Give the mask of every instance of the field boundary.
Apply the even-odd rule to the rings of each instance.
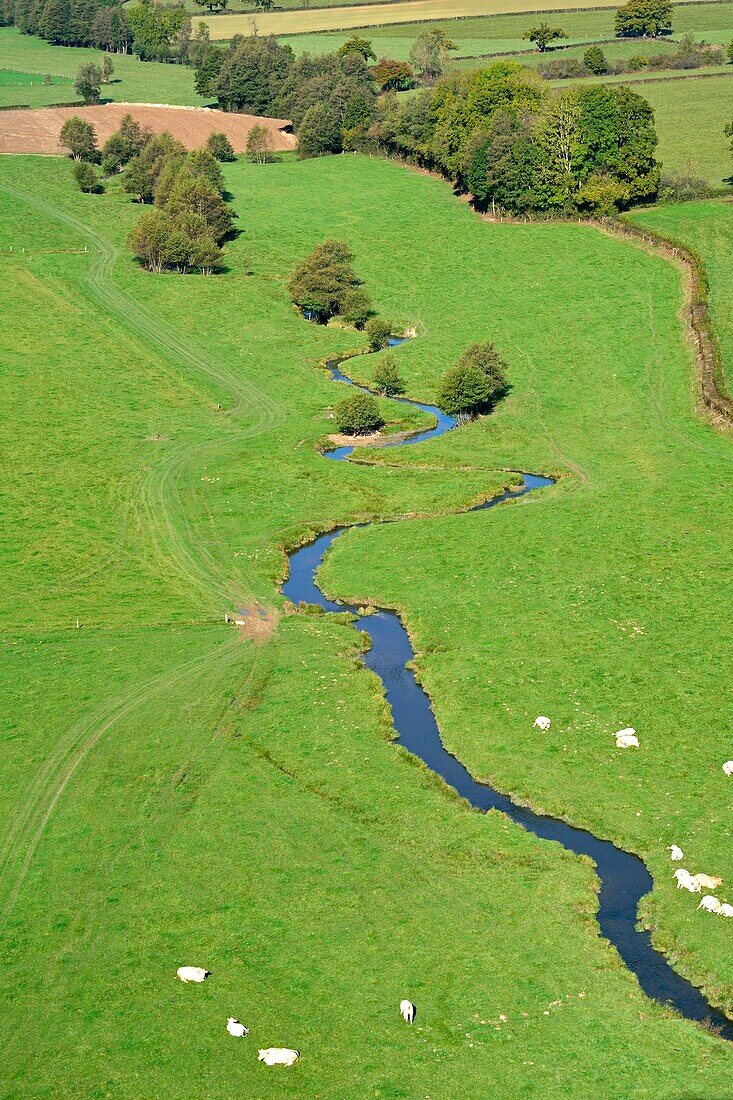
[[[649,246],[669,260],[682,264],[688,275],[685,288],[685,311],[688,329],[695,349],[695,357],[698,367],[698,387],[700,403],[712,416],[714,423],[733,426],[733,400],[728,393],[721,350],[710,316],[709,301],[709,277],[704,259],[693,249],[680,240],[647,228],[642,228],[624,220],[612,222],[612,229],[620,235]],[[603,229],[608,226],[598,223]]]

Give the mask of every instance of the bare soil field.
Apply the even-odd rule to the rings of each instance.
[[[266,125],[272,134],[275,151],[292,150],[296,143],[295,136],[284,131],[291,124],[286,120],[227,113],[206,108],[178,107],[150,104],[109,103],[102,105],[83,107],[52,107],[29,110],[0,110],[0,153],[57,155],[65,152],[58,142],[59,131],[66,120],[74,114],[87,119],[94,125],[100,145],[117,129],[124,114],[129,113],[140,123],[149,127],[155,132],[168,131],[190,149],[199,147],[212,132],[225,132],[237,153],[245,152],[248,133],[255,124]]]

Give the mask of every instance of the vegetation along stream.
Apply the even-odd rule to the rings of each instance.
[[[612,943],[629,969],[634,972],[647,996],[670,1005],[683,1016],[694,1021],[707,1021],[724,1040],[733,1041],[733,1021],[707,1003],[701,992],[673,970],[663,955],[654,949],[649,932],[636,930],[639,900],[651,890],[654,882],[642,859],[589,832],[514,803],[511,798],[474,779],[458,759],[444,748],[429,699],[409,666],[415,655],[407,632],[396,612],[382,608],[364,616],[355,605],[328,599],[318,586],[316,575],[331,545],[350,527],[340,527],[289,554],[290,573],[281,591],[294,603],[317,605],[327,612],[351,612],[357,616],[356,627],[369,635],[371,647],[364,657],[365,664],[379,676],[390,704],[398,742],[421,760],[475,808],[484,811],[497,809],[539,838],[556,841],[576,854],[589,856],[594,862],[600,882],[598,920],[602,934]],[[413,445],[451,431],[458,423],[439,409],[401,398],[395,399],[434,415],[438,423],[431,429],[385,446]],[[552,479],[525,473],[523,488],[506,491],[472,510],[487,510],[552,484]],[[339,370],[342,360],[327,364],[334,380],[360,388]],[[339,461],[347,460],[354,448],[346,445],[327,452],[326,457]],[[392,345],[404,342],[395,338]]]

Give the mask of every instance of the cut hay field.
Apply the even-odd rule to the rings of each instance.
[[[20,34],[14,27],[0,27],[0,69],[32,73],[38,83],[6,84],[4,78],[0,79],[0,107],[20,105],[39,107],[60,103],[82,102],[74,90],[72,82],[81,64],[89,61],[100,62],[103,55],[98,50],[54,46],[37,37]],[[195,94],[194,87],[194,71],[182,66],[140,61],[131,55],[114,55],[115,71],[111,83],[103,87],[103,98],[110,101],[161,103],[176,105],[204,105],[207,101]],[[48,87],[42,83],[46,72],[53,74],[55,83]],[[69,82],[58,83],[60,76]]]
[[[389,719],[373,678],[358,665],[354,634],[340,621],[290,612],[277,592],[285,548],[316,530],[359,517],[433,515],[347,535],[326,571],[329,587],[402,605],[446,740],[476,770],[645,854],[658,881],[653,912],[674,955],[731,1008],[729,928],[670,890],[664,844],[682,842],[694,867],[730,877],[729,795],[717,767],[727,728],[719,686],[732,641],[718,610],[728,562],[730,443],[694,416],[690,358],[679,327],[680,279],[674,267],[588,227],[485,225],[441,183],[376,159],[340,158],[225,169],[242,233],[228,248],[229,274],[215,278],[145,276],[124,254],[123,238],[140,211],[117,193],[84,197],[72,188],[68,163],[27,157],[0,160],[0,258],[7,315],[1,389],[12,414],[3,424],[2,648],[0,790],[5,1056],[0,1067],[0,1092],[12,1096],[283,1100],[308,1096],[428,1096],[502,1100],[691,1096],[725,1094],[733,1067],[730,1047],[647,1000],[595,929],[591,867],[492,815],[471,813],[388,741]],[[413,396],[432,396],[438,375],[472,339],[493,338],[509,359],[512,393],[497,416],[413,453],[390,451],[390,465],[329,464],[315,450],[338,392],[316,363],[358,343],[357,334],[307,325],[289,307],[283,279],[310,247],[330,234],[346,238],[381,311],[421,336],[396,354]],[[502,467],[561,471],[567,479],[535,500],[490,513],[448,516],[503,483]],[[224,610],[263,611],[275,630],[259,643],[223,625]],[[257,1047],[293,1044],[303,1056],[291,1072],[270,1071],[256,1061]],[[643,749],[621,759],[608,748],[610,728],[636,723]],[[203,987],[183,987],[172,975],[182,962],[209,966],[213,975]],[[403,1026],[396,1005],[407,994],[419,1005],[415,1028]],[[553,713],[552,735],[530,734],[535,708]],[[223,1029],[229,1014],[251,1026],[249,1039],[235,1042]],[[369,375],[374,361],[352,360],[352,370]]]

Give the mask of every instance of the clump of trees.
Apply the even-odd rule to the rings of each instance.
[[[460,420],[465,420],[491,411],[497,402],[507,392],[506,365],[491,342],[472,345],[465,351],[456,364],[447,370],[440,382],[437,395],[438,404],[444,411]]]
[[[371,76],[381,91],[404,91],[415,87],[416,81],[414,71],[409,63],[385,58],[381,58],[371,70]]]
[[[347,397],[337,404],[334,411],[334,418],[340,432],[350,435],[366,435],[379,430],[385,424],[376,400],[370,395],[363,393],[357,393],[352,396]]]
[[[102,171],[105,176],[111,176],[120,172],[153,138],[153,133],[148,127],[144,128],[134,119],[130,113],[126,113],[121,120],[119,129],[109,136],[102,149]]]
[[[512,61],[500,61],[481,71],[452,74],[405,103],[388,96],[380,103],[379,121],[371,130],[379,145],[388,152],[401,154],[441,173],[472,194],[479,208],[497,208],[516,213],[547,216],[586,213],[605,215],[654,198],[659,183],[659,169],[654,156],[657,143],[652,109],[646,100],[627,87],[598,85],[548,91],[540,76]]]
[[[340,316],[346,321],[360,326],[372,312],[371,301],[367,293],[363,289],[353,267],[353,253],[345,242],[330,239],[317,246],[298,266],[289,280],[288,289],[293,301],[308,319],[323,323],[336,316]]]
[[[439,78],[445,71],[447,64],[449,52],[455,51],[457,47],[439,27],[433,27],[421,33],[414,41],[409,56],[409,62],[413,69],[425,83],[429,83]]]
[[[561,27],[553,27],[545,21],[529,29],[523,33],[522,38],[530,41],[536,45],[538,51],[543,53],[547,51],[549,45],[554,41],[567,38],[566,32]]]
[[[110,53],[126,54],[130,51],[144,60],[175,61],[186,64],[189,60],[190,18],[182,2],[164,3],[157,0],[143,0],[128,7],[118,0],[6,0],[0,7],[0,22],[15,25],[22,33],[37,35],[56,45],[73,46],[92,46]],[[103,82],[107,82],[111,73],[103,73]]]
[[[68,149],[72,158],[77,161],[84,161],[91,164],[99,162],[100,157],[95,128],[89,121],[74,115],[67,119],[62,125],[59,135],[59,141],[62,146]]]
[[[615,22],[615,34],[619,37],[657,37],[671,32],[672,26],[672,3],[668,0],[628,0],[616,11]]]
[[[398,371],[395,359],[390,355],[385,355],[379,359],[375,368],[372,379],[372,386],[379,394],[389,397],[396,396],[405,392],[405,385]]]

